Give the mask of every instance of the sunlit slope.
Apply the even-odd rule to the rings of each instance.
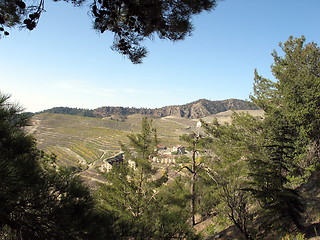
[[[58,114],[45,113],[33,116],[33,125],[29,130],[37,139],[39,148],[47,152],[52,152],[57,155],[60,163],[66,165],[85,164],[89,164],[115,154],[120,150],[119,141],[126,143],[128,134],[140,132],[142,115],[133,115],[128,117],[124,122],[107,119],[103,119],[86,117]],[[164,144],[170,146],[179,143],[179,135],[190,132],[195,129],[196,121],[185,119],[178,117],[167,117],[165,118],[153,118],[153,126],[157,129],[160,141]]]
[[[217,118],[218,122],[221,123],[231,123],[233,113],[247,113],[253,116],[257,116],[261,117],[264,115],[264,111],[262,110],[237,110],[233,111],[231,110],[227,110],[229,111],[222,112],[209,116],[203,118],[204,121],[209,122],[209,123],[213,121],[214,118]]]
[[[31,132],[34,134],[38,142],[38,147],[47,152],[54,152],[58,157],[60,163],[67,165],[73,165],[76,163],[89,164],[103,157],[103,155],[107,155],[118,150],[119,146],[118,142],[127,140],[125,131],[130,130],[130,125],[123,123],[119,124],[118,122],[107,121],[100,119],[67,115],[59,114],[41,114],[33,117],[34,126]]]
[[[33,116],[33,125],[29,130],[37,139],[39,148],[47,152],[52,152],[56,154],[60,162],[67,165],[82,164],[89,164],[115,154],[120,151],[119,141],[127,144],[127,135],[131,133],[136,133],[140,131],[141,125],[141,119],[145,116],[137,114],[129,116],[123,121],[118,121],[107,118],[104,119],[78,116],[60,114],[45,113]],[[196,127],[197,120],[188,119],[176,116],[169,116],[162,118],[148,118],[153,120],[153,124],[157,131],[161,143],[169,147],[179,144],[179,136],[185,133],[189,133],[193,131],[200,131]],[[231,117],[234,111],[226,111],[204,118],[205,121],[210,122],[215,118],[220,122],[231,122]],[[263,116],[262,110],[239,110],[235,112],[247,112],[255,116]]]
[[[146,116],[137,114],[129,116],[123,121],[119,121],[108,118],[103,119],[62,114],[44,113],[33,116],[33,125],[28,129],[36,138],[38,143],[38,147],[48,153],[53,153],[57,155],[57,164],[70,167],[77,171],[90,182],[104,181],[104,178],[99,174],[99,170],[103,163],[103,159],[113,156],[120,151],[120,146],[119,142],[128,143],[127,135],[133,133],[138,133],[141,128],[141,119]],[[179,136],[186,133],[197,132],[202,130],[196,127],[198,120],[194,120],[175,116],[170,116],[161,118],[148,118],[153,120],[153,125],[157,130],[159,139],[161,143],[168,147],[172,147],[178,144],[185,145],[179,141]],[[231,122],[232,111],[228,111],[203,118],[210,123],[215,116],[221,122]],[[255,110],[247,111],[254,115],[261,115],[262,113]]]

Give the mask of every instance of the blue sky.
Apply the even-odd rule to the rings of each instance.
[[[38,27],[33,31],[21,30],[11,30],[10,36],[0,40],[0,64],[1,68],[0,83],[0,91],[12,94],[12,99],[25,107],[27,111],[38,111],[57,106],[64,106],[86,108],[94,108],[105,106],[147,107],[152,108],[187,103],[203,98],[211,100],[221,100],[229,98],[247,99],[252,89],[254,68],[257,68],[260,74],[271,79],[270,66],[273,60],[270,54],[274,49],[281,53],[277,43],[286,41],[290,35],[297,37],[305,35],[308,42],[319,42],[320,30],[320,0],[225,0],[220,2],[214,11],[194,17],[195,30],[190,37],[182,41],[173,43],[169,41],[156,39],[145,42],[150,53],[142,65],[134,65],[127,59],[110,49],[113,37],[111,34],[100,34],[93,30],[88,13],[89,9],[87,5],[77,8],[63,2],[56,3],[46,0],[46,11],[41,18]]]

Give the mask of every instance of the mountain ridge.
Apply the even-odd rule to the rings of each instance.
[[[88,109],[78,108],[61,107],[57,107],[38,112],[35,114],[44,113],[56,113],[101,118],[110,117],[114,115],[121,116],[127,116],[135,114],[140,114],[148,116],[157,117],[177,116],[192,119],[201,118],[229,110],[255,110],[260,108],[255,106],[251,103],[245,100],[235,99],[231,98],[231,99],[213,101],[205,99],[201,99],[186,104],[180,105],[171,105],[159,108],[146,108],[124,107],[103,106],[92,110]]]

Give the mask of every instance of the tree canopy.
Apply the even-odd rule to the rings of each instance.
[[[106,239],[103,234],[107,235],[110,234],[109,223],[109,215],[98,213],[94,208],[94,202],[88,187],[83,184],[81,179],[65,168],[57,167],[54,155],[48,155],[37,149],[35,139],[25,131],[24,127],[29,124],[29,117],[22,113],[21,109],[9,101],[9,96],[0,93],[0,200],[1,204],[0,209],[0,239],[100,239],[97,237],[92,238],[93,233],[100,231],[99,237]],[[97,230],[97,221],[106,223],[104,227],[100,230],[101,224]]]
[[[212,10],[216,5],[218,0],[93,0],[90,11],[93,23],[93,27],[101,33],[108,31],[114,33],[114,37],[112,49],[127,57],[134,63],[141,63],[143,58],[147,56],[147,51],[142,42],[147,38],[152,38],[156,35],[162,39],[167,39],[172,41],[183,40],[186,36],[190,35],[193,29],[192,16],[202,12]],[[33,1],[27,0],[5,0],[0,2],[0,37],[9,35],[7,28],[15,26],[32,30],[36,27],[42,14],[45,10],[44,5],[44,0]],[[64,0],[70,2],[76,6],[81,6],[85,0]]]
[[[99,197],[102,208],[114,213],[117,219],[113,226],[114,231],[117,233],[117,239],[151,239],[155,240],[172,239],[197,239],[187,222],[189,215],[187,209],[187,193],[184,188],[183,183],[176,181],[169,183],[168,175],[167,171],[158,169],[150,163],[150,159],[157,156],[157,150],[156,146],[158,142],[156,131],[152,126],[152,122],[143,117],[141,133],[128,135],[129,141],[128,147],[121,143],[125,158],[117,163],[113,163],[111,171],[104,174],[109,184],[102,184],[98,192]]]

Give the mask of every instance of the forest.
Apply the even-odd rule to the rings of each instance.
[[[141,132],[128,135],[129,144],[119,143],[124,154],[124,161],[114,164],[111,171],[105,174],[108,183],[99,185],[96,190],[85,185],[80,177],[68,169],[57,165],[55,153],[45,153],[37,148],[36,139],[25,131],[25,127],[30,124],[30,116],[15,104],[11,103],[9,95],[1,93],[0,102],[0,201],[0,239],[201,239],[220,238],[218,225],[224,227],[234,226],[239,233],[237,239],[307,239],[318,236],[319,222],[319,214],[312,216],[311,212],[315,206],[310,203],[311,190],[304,186],[312,179],[315,185],[319,185],[319,179],[315,177],[319,173],[320,117],[320,49],[315,43],[306,43],[305,37],[297,38],[290,37],[286,42],[280,44],[282,53],[272,52],[274,62],[270,69],[276,80],[272,81],[263,77],[255,70],[253,92],[250,98],[254,105],[264,110],[264,117],[255,117],[248,114],[234,114],[231,124],[222,124],[215,121],[209,123],[202,121],[203,131],[181,136],[190,155],[180,157],[174,166],[161,171],[151,164],[150,158],[157,156],[158,136],[151,119],[143,118],[141,125]],[[211,230],[207,236],[196,231],[196,226],[208,219],[212,219]],[[312,201],[318,203],[319,199],[313,198]]]

